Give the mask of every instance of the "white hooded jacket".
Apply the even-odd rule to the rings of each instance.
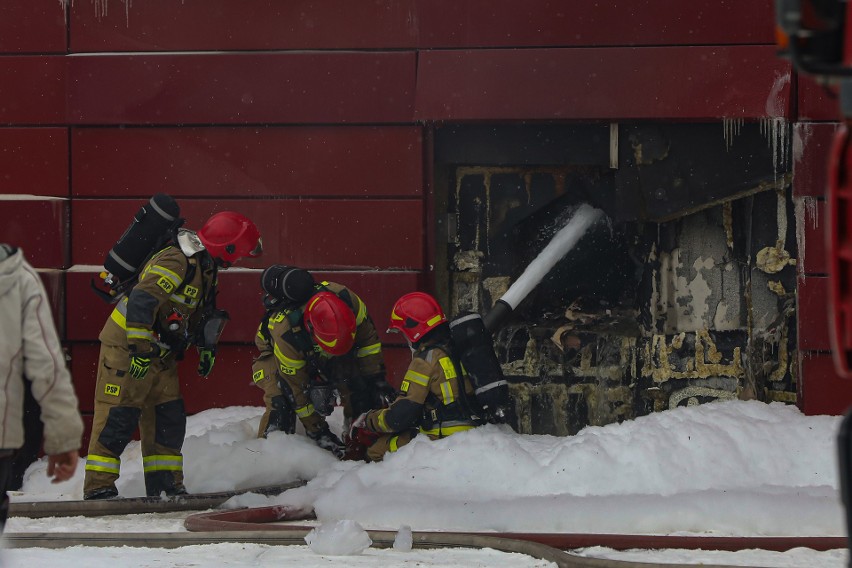
[[[7,450],[20,448],[24,441],[23,422],[24,380],[31,380],[33,396],[41,407],[41,419],[44,425],[44,449],[48,456],[80,449],[83,426],[76,397],[42,282],[33,267],[24,260],[22,250],[17,250],[8,255],[8,249],[0,245],[0,448]]]

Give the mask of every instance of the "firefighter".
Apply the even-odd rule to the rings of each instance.
[[[453,352],[450,331],[446,316],[435,298],[423,292],[413,292],[400,297],[393,307],[388,332],[402,332],[412,351],[412,360],[401,382],[397,397],[388,408],[374,409],[360,416],[353,422],[350,437],[367,446],[367,461],[381,461],[387,452],[393,452],[408,443],[419,432],[434,440],[446,437],[457,432],[472,429],[480,422],[475,409],[474,388]]]
[[[392,388],[386,383],[381,345],[376,329],[361,298],[343,285],[326,281],[317,283],[308,271],[291,266],[273,265],[265,270],[261,278],[266,314],[262,320],[256,336],[256,344],[260,352],[253,365],[253,382],[264,391],[266,410],[257,433],[261,438],[273,431],[295,432],[296,416],[301,421],[308,436],[321,447],[342,458],[346,451],[343,442],[331,432],[325,418],[332,412],[335,401],[334,391],[339,392],[347,427],[352,418],[379,404],[383,396],[392,393]]]
[[[259,256],[262,249],[260,234],[253,222],[239,213],[225,211],[213,215],[198,232],[180,229],[174,242],[152,256],[141,270],[138,282],[127,296],[120,301],[107,320],[99,336],[100,344],[93,427],[85,469],[84,500],[117,497],[116,481],[119,475],[121,454],[139,425],[146,492],[148,496],[184,494],[182,446],[185,434],[186,415],[179,387],[178,362],[189,345],[196,345],[199,352],[198,374],[204,378],[211,372],[215,359],[215,342],[224,323],[215,307],[218,268],[226,268],[241,258]]]

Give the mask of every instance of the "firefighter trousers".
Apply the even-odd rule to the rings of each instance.
[[[125,347],[102,345],[99,357],[93,426],[85,469],[84,496],[107,491],[116,491],[115,483],[120,472],[120,457],[138,426],[140,436],[146,492],[147,496],[157,496],[164,492],[169,495],[185,492],[183,481],[183,458],[181,452],[186,430],[186,414],[180,392],[176,361],[170,356],[164,360],[154,359],[144,379],[136,379],[129,375],[129,352]]]

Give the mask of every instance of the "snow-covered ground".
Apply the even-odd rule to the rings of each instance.
[[[437,530],[773,536],[845,536],[843,511],[839,496],[835,439],[840,417],[830,416],[806,417],[790,405],[729,401],[671,410],[619,424],[587,428],[571,438],[518,434],[507,427],[485,426],[435,443],[420,437],[381,463],[339,462],[302,435],[273,434],[267,441],[254,438],[262,408],[242,407],[209,410],[190,418],[184,449],[188,490],[196,493],[308,480],[308,485],[272,497],[250,494],[231,499],[225,506],[313,505],[321,527],[352,526],[342,534],[348,539],[361,538],[355,522],[369,529]],[[222,544],[167,550],[74,547],[66,550],[18,549],[4,551],[4,566],[62,565],[68,568],[130,566],[277,566],[290,561],[306,568],[331,566],[549,566],[545,561],[493,551],[447,550],[384,550],[368,548],[358,555],[324,556],[306,547]],[[582,552],[591,556],[650,562],[680,562],[759,566],[846,567],[846,550],[823,552],[801,549],[785,552],[633,551],[624,553],[595,547]],[[181,532],[184,514],[119,517],[47,519],[10,518],[6,532],[124,531]],[[82,487],[82,461],[76,478],[53,486],[47,481],[43,461],[29,468],[23,491],[11,497],[16,501],[44,499],[80,499]],[[123,457],[119,490],[124,497],[144,495],[138,442],[132,444]],[[330,421],[339,428],[340,416],[336,413]]]

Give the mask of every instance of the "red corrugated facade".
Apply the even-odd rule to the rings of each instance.
[[[835,118],[834,101],[809,80],[789,81],[791,65],[775,56],[772,1],[750,0],[601,2],[407,0],[348,3],[333,1],[154,0],[69,3],[66,14],[57,0],[7,0],[0,5],[0,198],[0,240],[19,243],[35,266],[60,270],[53,278],[54,298],[84,412],[91,412],[97,334],[110,308],[88,290],[88,282],[142,201],[158,191],[177,197],[191,229],[214,212],[231,208],[253,217],[263,233],[266,255],[244,266],[255,270],[272,263],[299,264],[354,287],[365,299],[381,329],[394,299],[404,292],[433,287],[434,237],[430,128],[443,121],[709,120],[784,117],[797,124],[796,185],[799,197],[822,200],[824,148]],[[260,392],[248,384],[254,325],[260,314],[258,270],[223,273],[221,304],[233,314],[214,373],[206,382],[187,371],[184,391],[190,411],[226,404],[260,404]],[[807,317],[799,319],[800,395],[807,412],[843,411],[830,403],[836,383],[826,359],[824,294],[819,288],[825,269],[817,229],[809,230],[807,264],[801,268],[801,304],[808,303]],[[407,363],[408,349],[390,343],[387,363],[396,372]],[[822,209],[817,205],[805,226],[819,226]]]

